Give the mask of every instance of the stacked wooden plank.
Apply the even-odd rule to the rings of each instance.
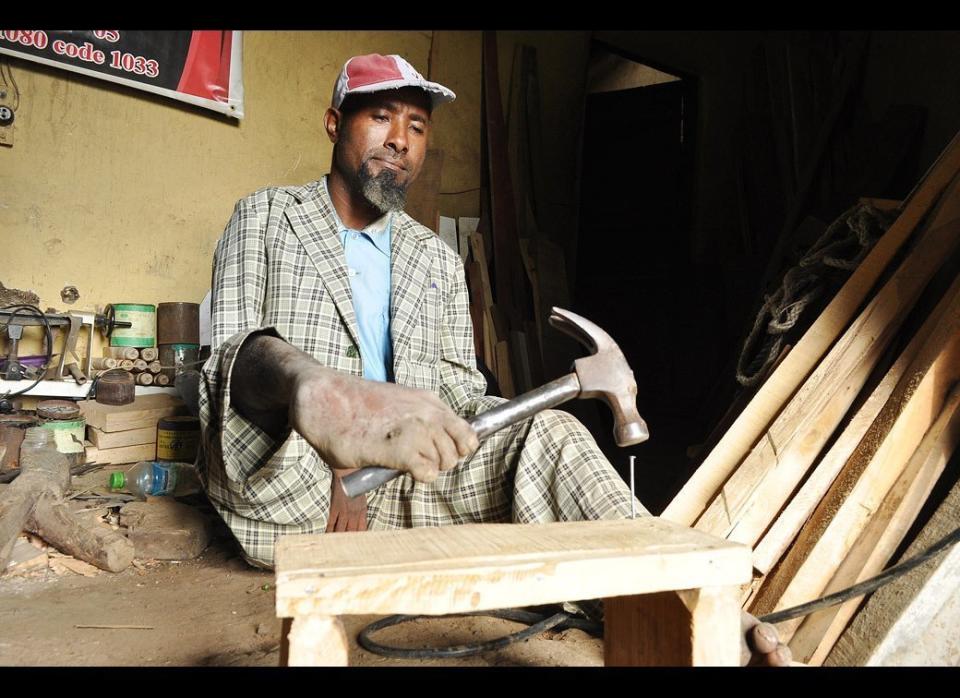
[[[88,462],[107,463],[127,463],[154,459],[156,455],[157,423],[161,418],[188,414],[185,405],[176,397],[164,394],[136,396],[133,403],[121,406],[107,405],[91,401],[80,402],[81,412],[87,423],[86,457]]]
[[[92,362],[94,377],[107,370],[116,371],[121,370],[131,374],[134,378],[137,385],[150,386],[148,385],[168,386],[171,382],[169,377],[163,374],[157,348],[115,347],[105,347],[103,358],[94,358]]]
[[[960,379],[960,284],[954,254],[960,246],[960,138],[958,134],[900,209],[898,218],[803,337],[768,378],[661,516],[754,547],[755,580],[744,592],[744,608],[757,615],[785,609],[847,587],[881,572],[903,539],[960,439],[960,393],[954,386]],[[799,661],[821,664],[863,599],[779,623],[778,628]]]

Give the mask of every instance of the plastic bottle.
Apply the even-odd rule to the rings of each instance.
[[[194,468],[191,464],[175,462],[143,461],[138,463],[125,471],[115,471],[110,474],[109,485],[111,490],[125,490],[141,498],[148,496],[181,496],[198,491],[201,487]]]

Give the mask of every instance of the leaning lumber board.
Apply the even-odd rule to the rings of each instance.
[[[360,536],[344,533],[282,535],[276,545],[276,614],[283,618],[307,614],[402,613],[449,613],[658,592],[675,589],[738,585],[750,579],[749,549],[654,517],[636,519],[525,524],[470,524],[385,531],[369,531]]]
[[[902,208],[903,202],[902,200],[885,199],[870,197],[861,197],[858,201],[858,203],[870,205],[879,210],[886,211],[895,211]]]
[[[479,264],[480,282],[482,289],[482,300],[484,307],[490,307],[494,304],[489,276],[489,269],[485,252],[483,235],[478,231],[469,235],[469,240],[474,261]]]
[[[510,331],[509,347],[511,362],[511,373],[514,380],[515,393],[524,393],[538,386],[533,384],[530,356],[526,334],[518,331]]]
[[[499,376],[496,353],[496,338],[493,320],[489,308],[486,308],[483,314],[483,332],[484,350],[483,354],[484,360],[488,368],[495,376]]]
[[[529,303],[524,284],[517,226],[518,220],[509,162],[506,130],[503,119],[502,99],[499,84],[497,39],[495,31],[484,31],[482,54],[482,92],[487,164],[489,176],[491,209],[490,226],[492,231],[494,272],[496,284],[497,301],[502,307],[508,319],[510,329],[519,329],[522,325],[523,312]],[[499,333],[504,339],[507,333]]]
[[[802,479],[850,407],[926,285],[960,242],[960,218],[949,223],[926,230],[905,260],[831,349],[746,458],[731,476],[696,524],[698,530],[752,545],[760,538]],[[959,180],[951,189],[960,203],[960,184]]]
[[[690,526],[701,514],[723,484],[781,410],[783,406],[844,330],[881,274],[960,169],[960,133],[954,138],[907,202],[903,211],[803,336],[781,365],[768,379],[690,479],[662,513],[662,517]]]
[[[957,652],[956,631],[960,621],[960,546],[954,545],[907,574],[899,577],[877,590],[856,616],[824,663],[829,666],[956,665],[960,659]],[[950,533],[960,520],[960,483],[956,483],[899,561],[913,558]]]
[[[935,423],[928,431],[898,480],[893,486],[825,590],[825,593],[833,593],[871,578],[883,571],[915,520],[960,441],[960,389],[955,385]],[[863,597],[858,597],[810,615],[800,625],[790,644],[795,659],[817,666],[822,663],[863,601]]]
[[[168,394],[155,394],[153,395],[137,396],[133,403],[119,406],[103,404],[88,400],[79,402],[78,404],[88,426],[92,426],[107,432],[111,432],[156,427],[157,420],[164,417],[187,414],[187,408],[179,398]]]
[[[484,308],[482,287],[480,279],[480,264],[474,260],[465,265],[465,276],[469,291],[470,301],[469,308],[471,317],[475,355],[484,358],[483,321]]]
[[[767,579],[751,611],[757,615],[790,607],[810,600],[821,594],[876,510],[899,476],[924,435],[939,414],[953,383],[960,378],[960,299],[956,298],[950,309],[902,380],[851,458],[779,567]],[[793,619],[777,625],[781,638],[787,643],[803,619]]]
[[[786,502],[849,408],[880,358],[888,341],[892,340],[906,311],[897,314],[892,323],[884,324],[880,318],[863,332],[858,332],[845,344],[842,339],[818,368],[727,482],[695,525],[696,529],[753,546]],[[872,341],[865,345],[854,341],[865,336]],[[873,330],[881,330],[877,337]]]
[[[780,559],[819,503],[893,392],[907,368],[912,363],[948,308],[953,297],[960,293],[960,278],[946,293],[921,326],[838,438],[816,466],[814,470],[755,547],[753,555],[755,569],[766,575]]]
[[[501,396],[509,399],[516,396],[516,392],[510,358],[510,348],[508,340],[502,340],[497,342],[495,350],[496,352],[497,377],[500,388]]]
[[[439,227],[439,194],[444,158],[444,150],[430,148],[426,152],[420,173],[408,189],[405,210],[412,218],[436,233]]]

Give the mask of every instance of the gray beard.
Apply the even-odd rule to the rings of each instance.
[[[383,214],[392,211],[402,211],[406,201],[406,187],[397,182],[395,173],[389,170],[383,170],[377,175],[373,176],[366,162],[361,166],[358,176],[361,192],[368,202]]]

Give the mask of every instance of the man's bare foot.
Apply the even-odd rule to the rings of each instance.
[[[757,618],[746,612],[741,613],[741,666],[769,666],[773,667],[790,666],[792,659],[792,654],[788,646],[780,642],[779,636],[776,629],[772,624],[760,622]]]

